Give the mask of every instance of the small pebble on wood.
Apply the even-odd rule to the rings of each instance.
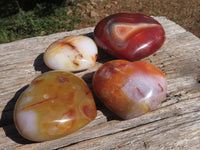
[[[97,114],[96,107],[91,91],[83,80],[71,73],[60,71],[52,71],[43,74],[34,79],[29,86],[20,96],[15,106],[14,113],[14,119],[16,127],[18,131],[23,137],[32,141],[43,141],[50,140],[62,137],[71,133],[79,129],[87,124],[95,118]]]

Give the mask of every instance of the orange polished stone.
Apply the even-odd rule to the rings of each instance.
[[[29,86],[21,95],[17,101],[14,112],[14,119],[16,127],[21,135],[26,138],[33,141],[42,141],[54,139],[62,137],[75,131],[79,129],[87,124],[95,118],[97,113],[95,103],[91,91],[83,80],[71,73],[59,71],[52,71],[43,74],[34,79]]]
[[[119,116],[124,119],[129,119],[137,117],[142,115],[152,110],[157,108],[160,103],[166,98],[167,86],[167,82],[165,76],[158,68],[151,64],[146,62],[139,61],[135,62],[131,62],[124,60],[115,60],[108,62],[101,66],[95,74],[93,78],[93,87],[96,94],[103,103],[113,112]]]

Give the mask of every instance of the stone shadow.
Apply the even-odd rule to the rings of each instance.
[[[38,55],[34,61],[33,65],[36,72],[37,71],[41,71],[39,72],[43,73],[53,70],[51,69],[47,66],[46,65],[44,62],[43,58],[44,54],[45,53],[40,53],[42,54]]]

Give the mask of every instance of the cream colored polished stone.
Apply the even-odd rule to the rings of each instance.
[[[86,36],[68,36],[53,43],[48,47],[44,54],[44,61],[47,66],[52,69],[70,71],[79,71],[84,70],[90,68],[95,65],[95,64],[97,57],[97,47],[94,41],[90,38]]]

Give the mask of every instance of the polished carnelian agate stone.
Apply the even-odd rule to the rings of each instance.
[[[114,56],[122,59],[126,59],[132,61],[139,60],[152,54],[158,50],[163,44],[165,40],[165,33],[163,28],[159,22],[158,22],[154,19],[148,16],[140,14],[119,13],[107,17],[100,21],[95,28],[94,33],[94,38],[98,46],[100,47],[109,53]]]
[[[157,108],[160,103],[166,98],[167,86],[167,82],[165,76],[158,68],[151,64],[146,62],[138,61],[134,62],[130,62],[125,60],[115,60],[106,63],[98,69],[93,78],[93,87],[96,94],[103,103],[113,112],[119,116],[124,119],[129,119],[137,117],[142,115],[152,110]]]
[[[34,141],[44,141],[59,138],[71,133],[79,129],[87,124],[95,118],[97,113],[95,103],[91,91],[83,80],[71,73],[59,71],[53,71],[41,75],[34,79],[29,86],[21,95],[17,101],[14,112],[14,119],[16,127],[21,135],[25,138]]]
[[[98,50],[96,45],[94,41],[90,38],[86,36],[77,35],[75,36],[68,36],[58,40],[52,43],[46,50],[44,54],[44,61],[47,66],[52,69],[57,70],[61,70],[73,72],[85,70],[90,68],[94,66],[96,62]]]

